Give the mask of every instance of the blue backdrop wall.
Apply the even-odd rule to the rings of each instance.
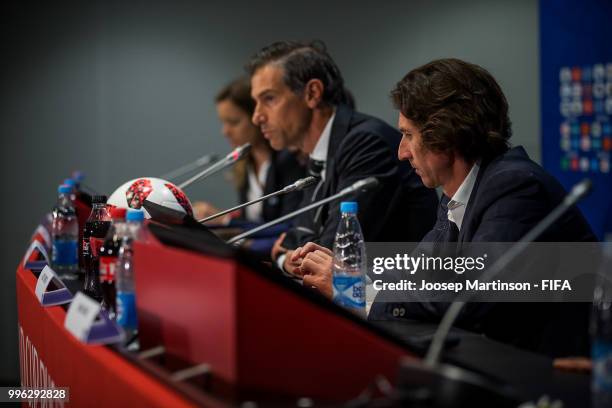
[[[601,0],[540,0],[540,27],[542,138],[542,165],[560,180],[567,189],[587,176],[593,181],[593,192],[579,205],[599,238],[603,238],[612,232],[612,176],[610,159],[612,147],[612,2]]]

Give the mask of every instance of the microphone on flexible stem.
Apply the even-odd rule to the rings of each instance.
[[[591,189],[592,183],[589,179],[585,179],[574,186],[570,192],[558,206],[527,233],[494,263],[482,276],[480,280],[486,282],[491,280],[520,255],[527,246],[536,239],[544,232],[572,206],[586,195]],[[432,368],[438,364],[445,340],[453,324],[467,301],[475,295],[473,293],[463,292],[451,305],[445,314],[434,336],[425,358],[425,365]]]
[[[200,168],[207,166],[213,162],[218,160],[218,155],[213,153],[204,155],[194,161],[184,165],[164,174],[160,178],[171,182],[182,176]]]
[[[177,187],[183,189],[197,181],[208,177],[232,165],[241,159],[251,150],[251,143],[247,143],[238,147],[231,152],[224,158],[218,161],[182,183]]]
[[[287,186],[282,189],[264,196],[258,198],[254,200],[244,203],[202,219],[197,222],[204,223],[217,218],[234,211],[268,199],[276,196],[285,194],[290,193],[296,191],[300,191],[308,187],[318,181],[318,178],[311,176],[304,178],[300,179],[293,183]]]
[[[264,224],[238,235],[227,241],[228,244],[233,244],[258,232],[297,216],[303,213],[321,206],[332,201],[337,200],[350,194],[356,192],[362,192],[378,186],[379,182],[376,177],[367,177],[369,178],[362,179],[345,188],[336,194],[316,202]]]

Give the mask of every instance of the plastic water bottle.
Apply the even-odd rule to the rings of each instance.
[[[85,174],[83,172],[76,170],[78,171],[73,171],[71,179],[74,180],[76,190],[80,190],[82,182],[83,182],[85,178]]]
[[[592,408],[612,407],[612,289],[604,274],[595,289],[591,320],[592,352],[593,371],[592,376]],[[612,242],[606,242],[605,245],[602,273],[609,274],[609,267],[612,266]]]
[[[58,189],[58,200],[52,212],[52,266],[61,278],[71,280],[77,278],[76,272],[78,269],[78,240],[79,228],[77,216],[70,197],[72,189],[69,185],[61,184]]]
[[[333,259],[332,274],[333,298],[336,303],[365,317],[365,280],[367,264],[365,245],[360,225],[357,216],[358,206],[356,202],[342,202],[340,207],[341,217],[337,230],[333,247]]]
[[[71,187],[70,197],[73,203],[75,202],[76,198],[77,191],[76,182],[74,179],[70,178],[66,178],[65,180],[64,178],[63,184],[67,185]]]
[[[137,317],[134,278],[133,257],[133,242],[138,239],[140,232],[140,228],[144,219],[144,212],[140,210],[129,209],[126,216],[127,228],[128,230],[124,238],[119,251],[118,264],[116,270],[116,275],[117,323],[122,326],[126,333],[128,341],[133,338],[137,331]]]

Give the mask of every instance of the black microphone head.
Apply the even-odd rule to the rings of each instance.
[[[351,193],[357,191],[364,192],[373,188],[379,185],[379,180],[375,177],[366,177],[368,178],[361,179],[355,182],[351,185],[345,188],[340,193],[345,194]]]
[[[320,179],[316,177],[312,176],[309,176],[298,180],[293,184],[296,186],[296,190],[301,190],[310,186],[318,182]]]
[[[280,192],[283,194],[302,190],[307,187],[319,181],[321,179],[311,176],[309,176],[304,178],[300,179],[289,185],[283,188]]]
[[[582,198],[587,195],[591,191],[592,187],[592,181],[589,179],[585,179],[573,186],[572,191],[571,189],[570,195],[575,196],[577,201],[578,200]]]
[[[377,178],[375,177],[369,177],[358,181],[353,184],[353,186],[356,190],[365,191],[372,189],[376,187],[380,184]]]

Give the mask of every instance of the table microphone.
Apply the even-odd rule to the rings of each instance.
[[[181,190],[197,181],[209,177],[212,175],[229,167],[244,157],[251,150],[251,143],[247,143],[236,148],[224,158],[218,161],[213,164],[179,185],[178,186]]]
[[[184,165],[177,168],[164,174],[159,178],[173,182],[178,178],[193,171],[209,165],[213,162],[218,161],[218,155],[213,153],[211,154],[206,154],[197,159],[196,160]]]
[[[357,181],[335,194],[331,196],[313,203],[307,206],[297,210],[264,224],[238,235],[227,241],[228,244],[233,244],[258,232],[297,216],[303,213],[321,206],[327,203],[341,198],[355,192],[362,192],[373,188],[379,185],[379,180],[375,177],[369,177]]]
[[[486,282],[491,280],[520,255],[527,246],[536,239],[544,232],[568,210],[572,206],[589,193],[593,184],[589,179],[585,179],[574,186],[561,203],[556,208],[537,224],[528,232],[494,263],[482,276],[479,280]],[[458,297],[449,307],[442,319],[435,333],[425,358],[425,365],[430,368],[434,367],[438,364],[445,340],[453,324],[467,301],[474,296],[473,292],[463,292]]]
[[[319,179],[312,176],[300,179],[293,183],[277,191],[258,198],[254,200],[247,202],[241,204],[231,208],[212,215],[202,219],[197,222],[204,223],[234,211],[268,199],[276,196],[285,194],[290,193],[296,191],[300,191],[310,186],[318,181]]]

